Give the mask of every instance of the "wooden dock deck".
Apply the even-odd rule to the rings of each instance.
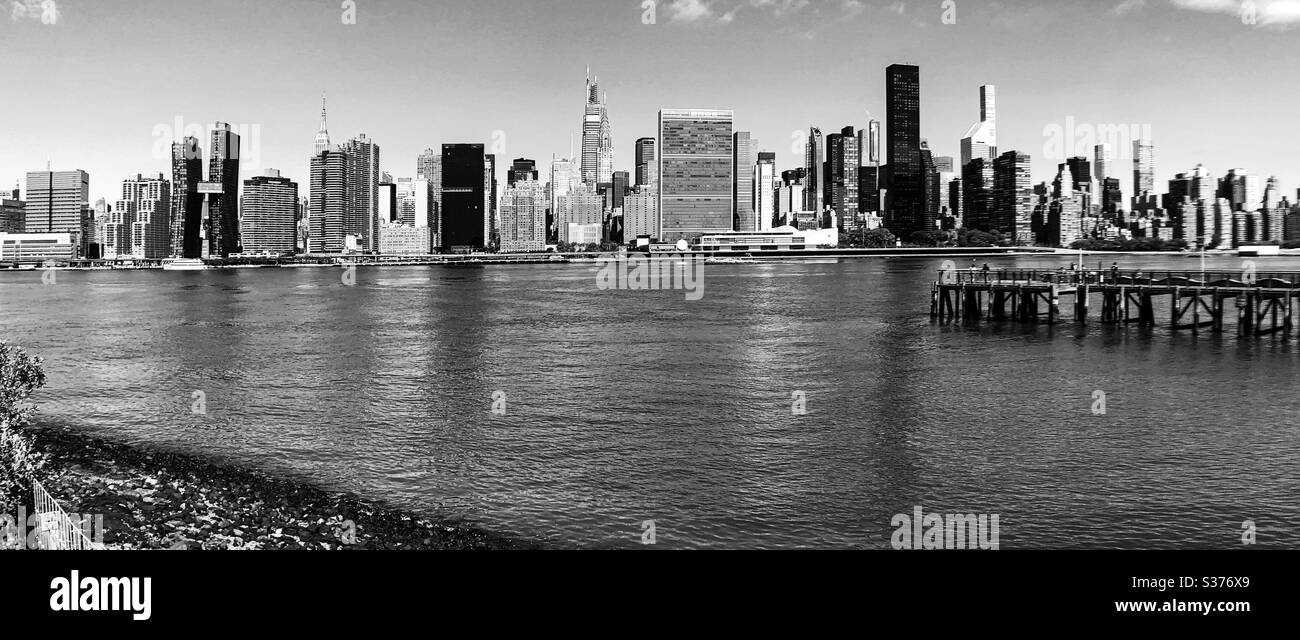
[[[1074,323],[1088,323],[1093,296],[1100,296],[1100,323],[1157,327],[1157,303],[1163,301],[1169,329],[1179,330],[1223,332],[1229,321],[1236,323],[1240,337],[1280,333],[1289,340],[1294,328],[1294,312],[1300,292],[1300,272],[1267,273],[1208,271],[1117,272],[1109,270],[972,270],[944,269],[932,286],[931,318],[937,322],[976,325],[982,321],[999,322],[1055,323],[1062,321],[1062,298],[1070,298]]]

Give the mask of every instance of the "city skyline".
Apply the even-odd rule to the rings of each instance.
[[[695,3],[710,11],[688,15],[680,2],[659,2],[655,24],[643,24],[640,8],[581,2],[552,7],[551,16],[527,6],[500,13],[449,2],[426,26],[448,45],[432,52],[448,64],[419,66],[409,62],[412,48],[422,44],[406,24],[436,9],[409,3],[361,3],[355,25],[343,24],[336,6],[294,2],[283,7],[240,3],[226,13],[185,2],[148,4],[116,12],[90,3],[63,2],[57,25],[22,18],[5,21],[0,53],[16,62],[9,81],[30,89],[29,103],[50,103],[50,108],[6,117],[4,153],[0,153],[0,186],[7,187],[38,168],[83,169],[91,175],[91,200],[113,198],[123,177],[166,170],[171,158],[157,152],[161,130],[165,147],[185,134],[174,123],[207,127],[218,120],[256,128],[256,136],[245,136],[240,179],[247,180],[273,167],[300,183],[306,183],[322,90],[329,95],[333,136],[345,140],[365,133],[385,149],[382,171],[411,178],[419,151],[446,143],[481,143],[503,163],[520,156],[546,163],[579,143],[583,115],[574,97],[586,66],[598,73],[612,122],[615,170],[634,171],[634,140],[655,135],[657,110],[674,106],[734,110],[736,131],[749,131],[782,170],[800,166],[793,132],[866,126],[868,117],[885,119],[884,68],[901,60],[921,67],[921,132],[936,156],[960,156],[960,137],[970,127],[980,85],[999,87],[999,149],[1023,151],[1033,158],[1033,182],[1050,181],[1063,158],[1044,158],[1048,127],[1149,125],[1154,135],[1157,192],[1173,176],[1203,164],[1216,175],[1241,167],[1263,178],[1278,176],[1282,193],[1293,193],[1300,179],[1286,152],[1296,146],[1298,134],[1266,125],[1281,120],[1297,89],[1282,80],[1290,34],[1274,24],[1247,26],[1234,15],[1196,12],[1163,2],[1125,3],[1138,9],[1057,7],[1045,12],[1026,3],[957,3],[956,24],[944,24],[938,3],[869,3],[797,2],[723,3]],[[105,32],[119,27],[166,43],[183,12],[186,40],[236,24],[248,31],[220,55],[198,48],[192,73],[228,76],[231,91],[159,92],[157,96],[122,96],[112,73],[94,73],[97,67],[147,66],[161,62],[155,46],[114,47],[121,55],[52,55],[74,37],[92,49]],[[776,74],[789,92],[761,88],[775,77],[691,52],[757,37],[760,32],[836,47],[817,72]],[[275,61],[255,38],[269,30],[326,29],[371,45],[374,53],[337,57],[303,40],[301,57]],[[455,28],[490,14],[516,41],[499,43],[493,29],[480,30],[475,47],[489,57],[528,50],[527,74],[494,72],[457,54]],[[1067,20],[1079,31],[1105,27],[1117,43],[1134,28],[1163,44],[1079,45],[1054,37],[1027,37],[1010,29],[1028,16],[1040,18],[1045,32]],[[1041,49],[1067,60],[1072,52],[1093,62],[1062,83],[1033,52]],[[572,28],[575,15],[601,25],[584,51],[546,37]],[[1242,51],[1222,61],[1185,44],[1185,36],[1210,37],[1217,32]],[[1194,101],[1186,108],[1170,108],[1203,90],[1245,96],[1263,93],[1270,98],[1250,101],[1250,119],[1234,100]],[[36,58],[76,72],[36,82]],[[1114,148],[1124,190],[1131,193],[1130,150]],[[1182,51],[1176,66],[1202,70],[1171,82],[1168,55]],[[962,41],[988,39],[981,56],[958,56]],[[757,51],[757,61],[780,62],[782,46]],[[849,88],[832,93],[823,88],[827,77],[842,77]],[[939,35],[959,41],[954,47],[919,47]],[[1017,44],[1010,64],[997,39]],[[535,23],[530,31],[506,27],[524,19]],[[724,3],[736,5],[731,18],[718,11]],[[397,90],[415,77],[426,86]],[[662,52],[657,67],[645,51]],[[852,32],[854,26],[868,30],[869,39]],[[691,58],[689,66],[664,63]]]

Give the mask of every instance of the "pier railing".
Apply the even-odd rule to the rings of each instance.
[[[1108,269],[1060,270],[1026,269],[1011,270],[1003,269],[945,269],[938,271],[937,284],[945,286],[973,285],[977,286],[1054,285],[1062,286],[1099,285],[1143,285],[1147,286],[1216,287],[1278,289],[1300,289],[1300,272],[1261,272],[1180,270],[1150,271],[1116,270]]]
[[[103,545],[93,541],[85,532],[85,522],[73,519],[58,503],[39,482],[33,481],[33,493],[37,531],[37,540],[39,548],[43,550],[93,550],[102,549]]]

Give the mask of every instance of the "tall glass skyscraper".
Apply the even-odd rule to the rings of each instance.
[[[968,163],[975,157],[982,157],[991,162],[998,157],[997,142],[995,89],[994,85],[985,85],[980,87],[981,120],[969,129],[961,141],[962,166]]]
[[[635,186],[653,186],[656,181],[657,164],[656,159],[656,140],[652,137],[644,137],[636,140],[635,157]]]
[[[485,188],[486,158],[483,144],[443,144],[442,148],[441,237],[442,249],[461,252],[481,250],[486,246],[487,238],[485,232],[490,223],[487,208],[490,204]]]
[[[169,256],[196,259],[202,256],[203,195],[198,192],[198,185],[202,178],[202,152],[197,137],[185,137],[183,141],[172,144],[172,179],[171,192],[172,198],[169,249]]]
[[[583,181],[589,185],[608,183],[612,181],[613,165],[612,136],[606,101],[599,91],[598,79],[588,76],[586,87],[586,101],[582,131],[582,147],[581,168]]]
[[[890,179],[888,187],[888,227],[896,236],[904,238],[916,231],[933,229],[933,220],[926,220],[925,209],[924,179],[920,148],[920,72],[918,66],[895,64],[886,69],[886,79],[888,156]]]
[[[837,228],[843,229],[855,226],[860,207],[859,190],[860,157],[859,140],[853,126],[843,128],[839,133],[827,136],[827,148],[829,171],[826,177],[827,187],[830,191],[831,205],[836,217],[833,222]]]
[[[824,142],[822,133],[818,127],[810,127],[805,151],[804,210],[818,212],[822,210],[823,195],[822,176],[824,156],[823,147]]]
[[[221,184],[221,193],[212,195],[209,201],[209,221],[211,233],[209,237],[209,251],[214,255],[226,256],[240,252],[239,221],[239,169],[240,137],[227,123],[217,122],[212,133],[209,168],[209,182]]]
[[[74,247],[82,246],[83,231],[89,208],[89,174],[82,170],[62,171],[48,171],[28,172],[26,179],[25,232],[30,233],[71,233]]]
[[[734,211],[733,217],[734,230],[741,231],[754,231],[757,225],[755,214],[753,191],[754,169],[757,162],[757,142],[751,138],[750,131],[734,132],[733,156],[734,162],[733,201]]]
[[[730,232],[733,228],[733,185],[734,163],[733,110],[665,109],[659,112],[659,175],[660,239],[671,242],[681,239],[693,239],[708,233]]]

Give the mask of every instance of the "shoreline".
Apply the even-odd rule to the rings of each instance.
[[[35,439],[34,449],[46,456],[47,464],[40,481],[67,512],[103,517],[103,542],[106,549],[301,550],[513,550],[542,548],[541,543],[500,535],[460,522],[427,517],[351,493],[327,490],[307,481],[292,479],[198,456],[118,443],[68,427],[31,425],[22,430]]]
[[[609,257],[655,255],[630,250],[625,255],[614,252],[571,254],[475,254],[436,257],[422,256],[397,257],[381,260],[373,256],[323,256],[314,260],[300,259],[253,259],[235,264],[208,264],[197,271],[220,271],[254,269],[300,269],[358,267],[428,267],[433,266],[477,268],[506,265],[555,265],[590,264]],[[823,249],[794,252],[692,252],[671,255],[675,257],[697,257],[707,260],[715,259],[738,260],[735,264],[751,263],[816,262],[839,260],[915,258],[943,259],[1009,257],[1078,257],[1081,251],[1075,249],[1020,247],[967,247],[866,248]],[[46,266],[36,263],[0,263],[0,272],[87,271],[166,271],[160,264],[141,264],[127,260],[120,263],[90,265],[83,261]],[[1083,250],[1083,256],[1131,256],[1200,257],[1200,252],[1180,251],[1109,251]],[[1236,250],[1214,250],[1206,253],[1206,257],[1237,257]],[[1276,256],[1263,256],[1283,258],[1300,256],[1300,250],[1287,250]]]

